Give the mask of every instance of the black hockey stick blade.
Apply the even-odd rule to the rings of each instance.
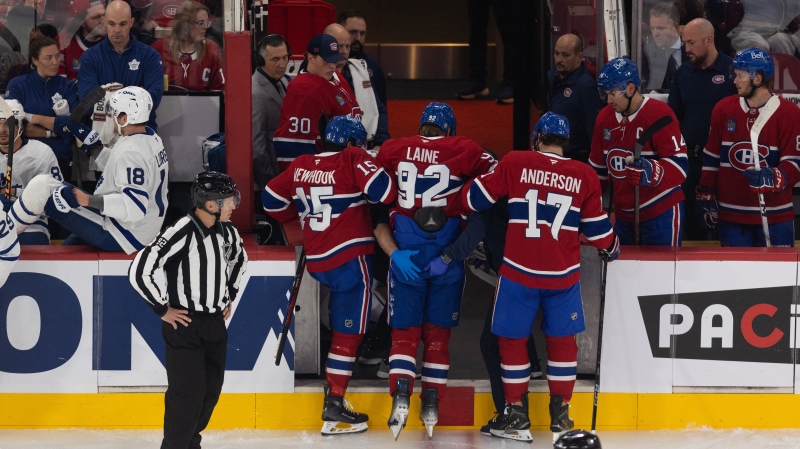
[[[0,27],[0,37],[7,42],[12,51],[21,52],[21,46],[18,40],[11,30],[6,26],[3,23]]]
[[[9,142],[7,158],[6,183],[5,195],[6,199],[11,200],[12,198],[12,181],[13,159],[16,140],[17,128],[18,124],[15,116],[12,114],[7,117],[7,124],[9,132]]]
[[[671,116],[663,116],[652,124],[645,130],[642,133],[636,142],[634,152],[634,160],[638,162],[643,147],[657,132],[672,123],[673,120]]]
[[[293,318],[295,306],[297,301],[300,287],[306,264],[306,259],[305,248],[301,252],[297,265],[290,298],[280,336],[279,337],[275,358],[275,365],[279,366],[282,358],[283,352],[288,336],[288,332]]]
[[[80,123],[84,116],[85,116],[93,109],[96,104],[105,98],[106,90],[101,87],[96,87],[85,96],[71,113],[69,117],[71,122]]]

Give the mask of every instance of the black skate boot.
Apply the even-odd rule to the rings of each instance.
[[[400,377],[397,381],[398,387],[393,394],[392,410],[387,424],[390,428],[396,441],[401,431],[405,427],[409,411],[410,401],[409,380],[404,377]]]
[[[367,431],[368,415],[354,411],[351,404],[341,396],[330,396],[329,386],[324,385],[324,404],[322,414],[323,426],[321,432],[324,436],[348,434],[361,433]]]
[[[563,400],[561,395],[554,395],[550,397],[549,411],[551,420],[550,429],[553,434],[554,442],[561,434],[570,430],[574,427],[574,423],[569,414],[569,403],[562,405]]]
[[[437,389],[433,388],[426,388],[422,397],[420,414],[419,416],[426,428],[429,438],[432,438],[433,428],[438,422],[438,406],[439,402]]]
[[[489,429],[492,436],[520,441],[530,443],[532,443],[532,437],[529,429],[531,424],[528,415],[527,405],[523,399],[523,405],[506,404],[504,412],[502,416],[498,416],[494,421],[490,421],[489,425]]]

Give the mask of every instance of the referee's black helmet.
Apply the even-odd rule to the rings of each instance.
[[[226,174],[212,171],[199,173],[196,177],[192,185],[192,196],[193,204],[200,209],[204,209],[206,201],[217,201],[232,197],[239,199],[239,194],[235,182]]]

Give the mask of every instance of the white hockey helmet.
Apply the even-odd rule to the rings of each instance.
[[[126,127],[129,124],[143,124],[148,122],[153,108],[153,102],[149,92],[140,87],[134,86],[127,86],[113,93],[106,106],[107,116],[111,116],[116,124],[121,127],[117,120],[120,114],[125,113],[127,117]]]
[[[18,100],[10,99],[5,101],[11,110],[12,113],[17,120],[17,126],[15,139],[19,138],[22,134],[22,123],[25,119],[25,112],[21,104]],[[0,109],[0,120],[5,120],[8,118]]]

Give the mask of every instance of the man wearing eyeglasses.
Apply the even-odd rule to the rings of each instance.
[[[290,55],[288,45],[283,36],[276,34],[270,34],[262,39],[257,49],[259,66],[252,76],[252,128],[254,171],[254,179],[257,191],[261,191],[268,182],[280,173],[273,145],[273,136],[280,122],[280,116],[283,100],[286,95],[289,78],[285,75]]]

